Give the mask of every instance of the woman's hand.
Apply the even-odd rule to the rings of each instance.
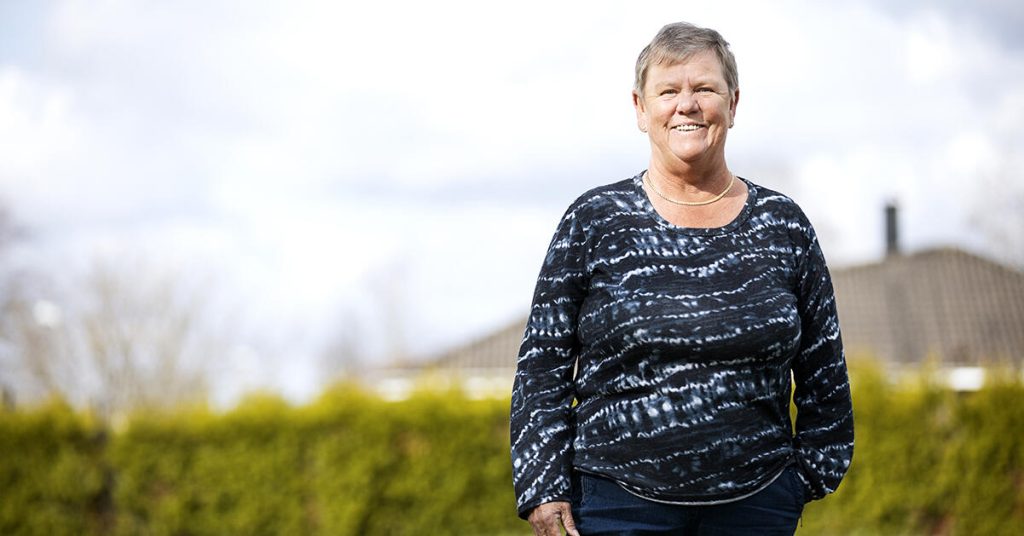
[[[542,504],[534,508],[527,517],[536,536],[561,536],[561,530],[563,526],[569,536],[580,536],[571,513],[571,507],[569,502],[557,501]]]

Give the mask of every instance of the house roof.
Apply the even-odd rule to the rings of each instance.
[[[912,363],[931,358],[950,365],[974,365],[1006,360],[1024,361],[1024,273],[955,248],[938,248],[907,255],[892,255],[879,262],[831,270],[844,344],[850,358],[870,356],[892,363]],[[526,323],[524,316],[497,329],[493,332],[447,352],[427,364],[424,368],[439,371],[483,372],[512,375]]]
[[[405,398],[418,386],[426,386],[443,389],[458,386],[471,398],[505,397],[510,392],[512,379],[515,373],[518,351],[524,334],[526,318],[512,322],[493,332],[447,352],[432,360],[416,365],[395,365],[363,371],[360,378],[388,400],[400,400]]]
[[[834,270],[833,278],[844,345],[848,356],[872,355],[886,361],[900,363],[915,362],[930,358],[952,365],[982,364],[1003,361],[1024,359],[1024,273],[955,248],[939,248],[908,255],[893,255],[875,263]]]
[[[429,368],[444,370],[450,369],[465,370],[504,369],[514,372],[518,355],[519,348],[522,342],[526,324],[526,318],[522,317],[507,324],[493,332],[454,349],[444,354],[430,364]]]

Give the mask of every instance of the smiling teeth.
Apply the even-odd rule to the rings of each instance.
[[[694,131],[702,127],[699,125],[680,125],[676,127],[673,128],[676,130],[686,132]]]

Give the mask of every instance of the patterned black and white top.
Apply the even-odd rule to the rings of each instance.
[[[642,188],[641,175],[591,190],[574,201],[559,223],[540,273],[522,346],[512,396],[511,429],[513,473],[519,513],[524,518],[538,503],[569,499],[572,469],[611,478],[633,493],[650,499],[683,504],[711,504],[736,500],[755,493],[772,482],[788,464],[797,463],[809,499],[817,499],[835,490],[851,462],[853,447],[852,404],[830,277],[811,224],[792,199],[745,180],[750,193],[740,214],[723,228],[681,228],[664,220],[654,209]],[[792,371],[798,414],[794,428],[789,411]]]

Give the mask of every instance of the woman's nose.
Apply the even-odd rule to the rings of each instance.
[[[678,93],[677,102],[677,112],[685,114],[693,112],[697,109],[697,100],[694,92],[682,91]]]

